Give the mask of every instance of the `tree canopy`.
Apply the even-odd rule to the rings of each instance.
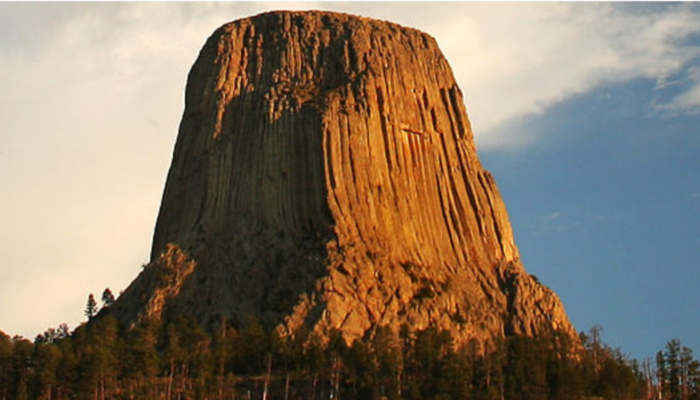
[[[677,340],[670,341],[653,362],[646,360],[641,364],[603,343],[599,326],[581,334],[580,343],[557,331],[534,337],[513,336],[488,343],[473,342],[457,349],[449,332],[431,328],[413,332],[406,327],[398,333],[380,326],[364,339],[347,344],[338,331],[324,339],[300,330],[295,337],[281,338],[274,329],[265,329],[254,316],[237,327],[224,321],[216,328],[208,332],[194,320],[182,319],[163,325],[154,324],[130,329],[120,326],[109,314],[100,312],[71,333],[65,325],[38,335],[34,343],[19,337],[12,338],[0,332],[0,400],[119,399],[291,399],[452,399],[515,400],[620,399],[700,400],[700,364],[693,358],[692,351]]]

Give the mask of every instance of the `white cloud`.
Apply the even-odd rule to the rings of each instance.
[[[525,115],[545,112],[548,107],[571,96],[606,85],[640,77],[658,80],[662,86],[684,71],[691,83],[659,108],[671,111],[695,112],[700,108],[700,87],[690,64],[699,55],[699,47],[685,39],[700,32],[700,13],[696,4],[664,5],[652,13],[629,6],[594,3],[583,4],[537,3],[359,3],[0,3],[0,180],[3,184],[0,205],[0,304],[34,304],[30,306],[0,307],[0,329],[29,336],[64,321],[73,326],[81,319],[85,295],[110,287],[117,292],[125,287],[148,257],[150,239],[182,109],[186,75],[202,44],[215,28],[228,21],[271,9],[332,9],[393,21],[421,29],[435,36],[452,65],[463,92],[481,147],[531,143],[533,137],[497,135],[499,125]]]
[[[255,13],[277,10],[297,11],[302,10],[306,10],[323,9],[324,7],[322,3],[318,2],[305,1],[299,2],[286,1],[282,0],[283,1],[262,1],[257,4],[259,9]]]
[[[456,13],[451,23],[436,27],[433,31],[451,62],[464,93],[472,121],[481,147],[507,146],[509,141],[519,145],[531,143],[527,138],[497,136],[499,125],[525,115],[542,113],[549,107],[574,95],[588,92],[608,84],[615,84],[638,78],[646,78],[662,81],[690,66],[700,54],[700,44],[687,41],[691,36],[700,33],[700,9],[695,5],[665,6],[653,13],[636,12],[633,7],[607,3],[499,3],[481,5]],[[674,106],[697,110],[697,93],[693,90],[671,101]]]

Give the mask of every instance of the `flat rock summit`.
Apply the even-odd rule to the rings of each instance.
[[[211,326],[222,321],[239,325],[252,315],[284,335],[292,335],[302,327],[322,335],[338,329],[348,341],[371,335],[375,327],[422,329],[432,326],[450,330],[458,343],[514,335],[535,335],[543,329],[556,329],[576,335],[557,296],[525,271],[521,263],[506,210],[493,178],[480,164],[460,89],[434,38],[422,32],[387,22],[337,13],[311,12],[271,12],[231,22],[216,30],[203,47],[188,77],[183,116],[155,230],[151,261],[112,307],[115,317],[129,325],[189,317]]]

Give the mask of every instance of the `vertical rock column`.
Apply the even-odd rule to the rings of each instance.
[[[432,325],[451,330],[460,342],[473,338],[484,340],[512,333],[535,334],[541,326],[557,326],[575,335],[555,294],[535,282],[522,268],[505,208],[491,175],[481,167],[460,90],[434,39],[422,32],[386,22],[341,14],[321,12],[274,12],[225,24],[207,40],[189,75],[184,112],[154,236],[151,265],[178,269],[169,253],[188,260],[186,274],[179,274],[171,289],[148,283],[157,273],[143,273],[119,300],[122,318],[130,322],[146,315],[161,319],[193,314],[210,323],[224,317],[238,322],[251,312],[290,335],[303,324],[321,334],[338,328],[350,339],[362,337],[380,324],[397,329],[403,324],[419,329]],[[158,310],[143,311],[158,303]]]

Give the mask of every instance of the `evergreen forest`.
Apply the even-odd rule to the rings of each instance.
[[[0,331],[0,400],[61,400],[150,399],[155,400],[320,399],[416,399],[533,400],[609,399],[700,400],[700,364],[679,340],[672,340],[652,359],[637,362],[602,342],[600,326],[580,335],[580,343],[575,343],[567,335],[553,331],[535,338],[512,336],[482,347],[477,341],[456,349],[450,333],[430,328],[412,333],[405,326],[399,333],[380,327],[349,346],[337,331],[324,340],[301,331],[292,339],[283,339],[273,330],[265,329],[253,316],[236,328],[222,321],[217,328],[207,331],[195,321],[183,319],[161,326],[155,325],[126,329],[108,314],[111,295],[103,296],[104,309],[98,313],[95,297],[90,296],[85,313],[90,320],[71,332],[65,324],[37,336],[33,342],[18,336],[12,338]]]

